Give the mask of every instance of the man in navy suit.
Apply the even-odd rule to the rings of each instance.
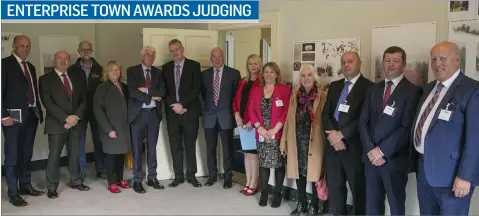
[[[475,187],[479,180],[479,147],[478,143],[479,137],[479,86],[478,82],[466,76],[460,69],[460,53],[457,45],[451,42],[441,42],[433,47],[431,51],[431,66],[436,80],[429,83],[423,89],[424,93],[419,102],[417,113],[412,130],[413,140],[412,145],[413,160],[417,166],[416,179],[420,211],[421,215],[468,215],[471,198]]]
[[[4,136],[4,168],[5,179],[8,186],[8,194],[10,203],[16,206],[26,206],[27,202],[19,195],[26,195],[39,196],[45,193],[34,189],[31,184],[31,176],[30,163],[33,152],[33,147],[38,124],[43,122],[43,115],[40,100],[38,96],[37,79],[35,68],[31,63],[26,61],[30,53],[31,46],[30,39],[24,35],[19,35],[14,38],[13,43],[13,52],[11,56],[2,59],[1,73],[2,81],[1,95],[2,107],[2,128]],[[21,110],[21,116],[12,118],[11,114],[15,113],[14,109]]]
[[[218,171],[217,164],[217,147],[218,133],[220,134],[223,152],[224,183],[223,188],[228,189],[232,187],[232,163],[234,147],[233,144],[233,130],[235,126],[235,122],[232,107],[234,95],[236,91],[238,82],[241,78],[239,71],[224,65],[224,53],[222,49],[218,48],[212,48],[210,57],[213,67],[209,68],[202,73],[203,86],[202,91],[202,97],[205,103],[203,111],[203,124],[205,132],[205,136],[207,143],[207,157],[209,173],[209,177],[205,185],[212,186],[217,180],[217,175]]]
[[[401,47],[393,46],[385,50],[383,56],[383,69],[385,80],[378,83],[369,88],[362,109],[360,118],[359,129],[363,150],[363,155],[362,159],[365,165],[366,187],[366,215],[385,215],[385,196],[386,194],[389,202],[391,215],[405,215],[406,186],[408,178],[410,129],[413,121],[416,107],[421,93],[420,88],[412,83],[404,77],[403,72],[406,66],[406,53]]]

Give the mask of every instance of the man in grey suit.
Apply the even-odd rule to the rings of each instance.
[[[210,57],[213,67],[202,72],[202,97],[205,102],[203,112],[203,123],[207,145],[207,161],[209,172],[209,177],[205,185],[212,186],[217,180],[217,175],[218,171],[217,166],[216,151],[217,147],[218,133],[220,134],[223,152],[224,180],[224,188],[228,189],[232,187],[232,173],[233,143],[233,130],[235,123],[232,107],[234,95],[237,88],[237,84],[241,77],[239,71],[224,65],[224,53],[222,49],[218,48],[213,48]]]

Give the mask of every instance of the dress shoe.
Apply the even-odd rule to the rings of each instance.
[[[146,192],[141,182],[134,182],[133,185],[133,190],[136,192],[141,194],[146,193]]]
[[[310,205],[308,210],[307,213],[308,216],[319,215],[319,212],[318,205],[312,204],[314,205]]]
[[[293,210],[290,215],[293,216],[299,216],[302,212],[303,214],[307,213],[307,203],[305,202],[298,202],[298,204],[296,208],[296,209]]]
[[[164,186],[160,184],[158,180],[156,178],[152,180],[148,180],[147,183],[148,186],[151,186],[156,189],[164,189]]]
[[[223,187],[224,189],[228,189],[232,188],[232,181],[225,181]]]
[[[214,185],[217,180],[216,176],[214,177],[210,176],[207,181],[206,180],[205,186],[210,186]]]
[[[55,190],[48,190],[47,195],[48,198],[53,199],[58,198],[58,196],[59,196],[57,191]]]
[[[40,196],[44,194],[44,192],[42,191],[37,190],[32,187],[30,187],[28,188],[20,189],[20,194],[22,195],[39,196]]]
[[[97,178],[99,178],[105,180],[107,179],[107,176],[105,171],[100,171],[102,172],[97,172],[97,176],[96,174]]]
[[[22,197],[18,195],[15,195],[9,198],[9,202],[15,206],[20,207],[27,206],[28,204]]]
[[[169,187],[176,187],[181,184],[184,183],[184,179],[180,179],[176,178],[169,184]]]
[[[190,178],[189,180],[188,178],[188,183],[192,185],[194,187],[202,187],[202,184],[199,182],[198,182],[196,178]]]
[[[83,184],[79,184],[81,185],[75,185],[71,186],[72,189],[76,189],[82,191],[89,191],[90,189],[91,188]]]
[[[259,203],[259,206],[263,207],[267,205],[268,197],[268,193],[266,192],[262,192],[261,195]]]
[[[110,184],[108,188],[109,191],[113,193],[119,193],[121,192],[117,185],[115,184]]]
[[[119,184],[121,188],[127,189],[131,187],[130,186],[127,182],[127,181],[123,179],[124,180],[121,180]]]
[[[275,193],[271,206],[273,208],[278,208],[281,204],[282,198],[281,193]]]

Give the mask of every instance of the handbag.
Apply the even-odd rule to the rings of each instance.
[[[322,179],[321,179],[315,183],[316,188],[318,197],[319,199],[325,201],[323,200],[328,200],[328,189],[326,179],[326,175],[324,175]]]

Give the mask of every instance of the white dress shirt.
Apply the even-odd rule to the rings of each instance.
[[[452,84],[459,74],[461,70],[459,70],[454,73],[452,77],[441,83],[444,85],[434,106],[425,121],[423,127],[420,142],[419,144],[415,143],[415,148],[420,154],[424,154],[424,143],[425,137],[428,131],[428,129],[435,114],[438,107],[442,100],[444,96],[447,92]],[[419,119],[422,114],[427,106],[427,105],[432,99],[436,90],[437,86],[437,85],[441,82],[437,81],[436,84],[429,94],[427,98],[424,102],[421,108],[418,119],[416,120],[416,124],[415,124],[413,137],[415,137],[415,132],[419,122]]]
[[[402,79],[403,79],[404,75],[402,73],[401,75],[391,80],[386,79],[384,80],[385,84],[385,88],[383,94],[384,95],[386,90],[387,84],[388,81],[392,81],[393,83],[391,87],[391,91],[390,93],[392,94],[394,90]]]
[[[64,74],[65,74],[68,81],[70,85],[70,89],[73,93],[73,88],[72,83],[69,76],[68,75],[66,71]],[[55,70],[56,74],[60,77],[60,79],[62,82],[63,84],[64,80],[62,75],[63,73],[58,70],[56,68]]]
[[[354,85],[357,81],[361,75],[361,73],[357,73],[359,74],[352,79],[348,81],[352,82],[351,83],[348,87],[348,93],[350,93]],[[345,83],[347,81],[346,77],[345,79]]]

